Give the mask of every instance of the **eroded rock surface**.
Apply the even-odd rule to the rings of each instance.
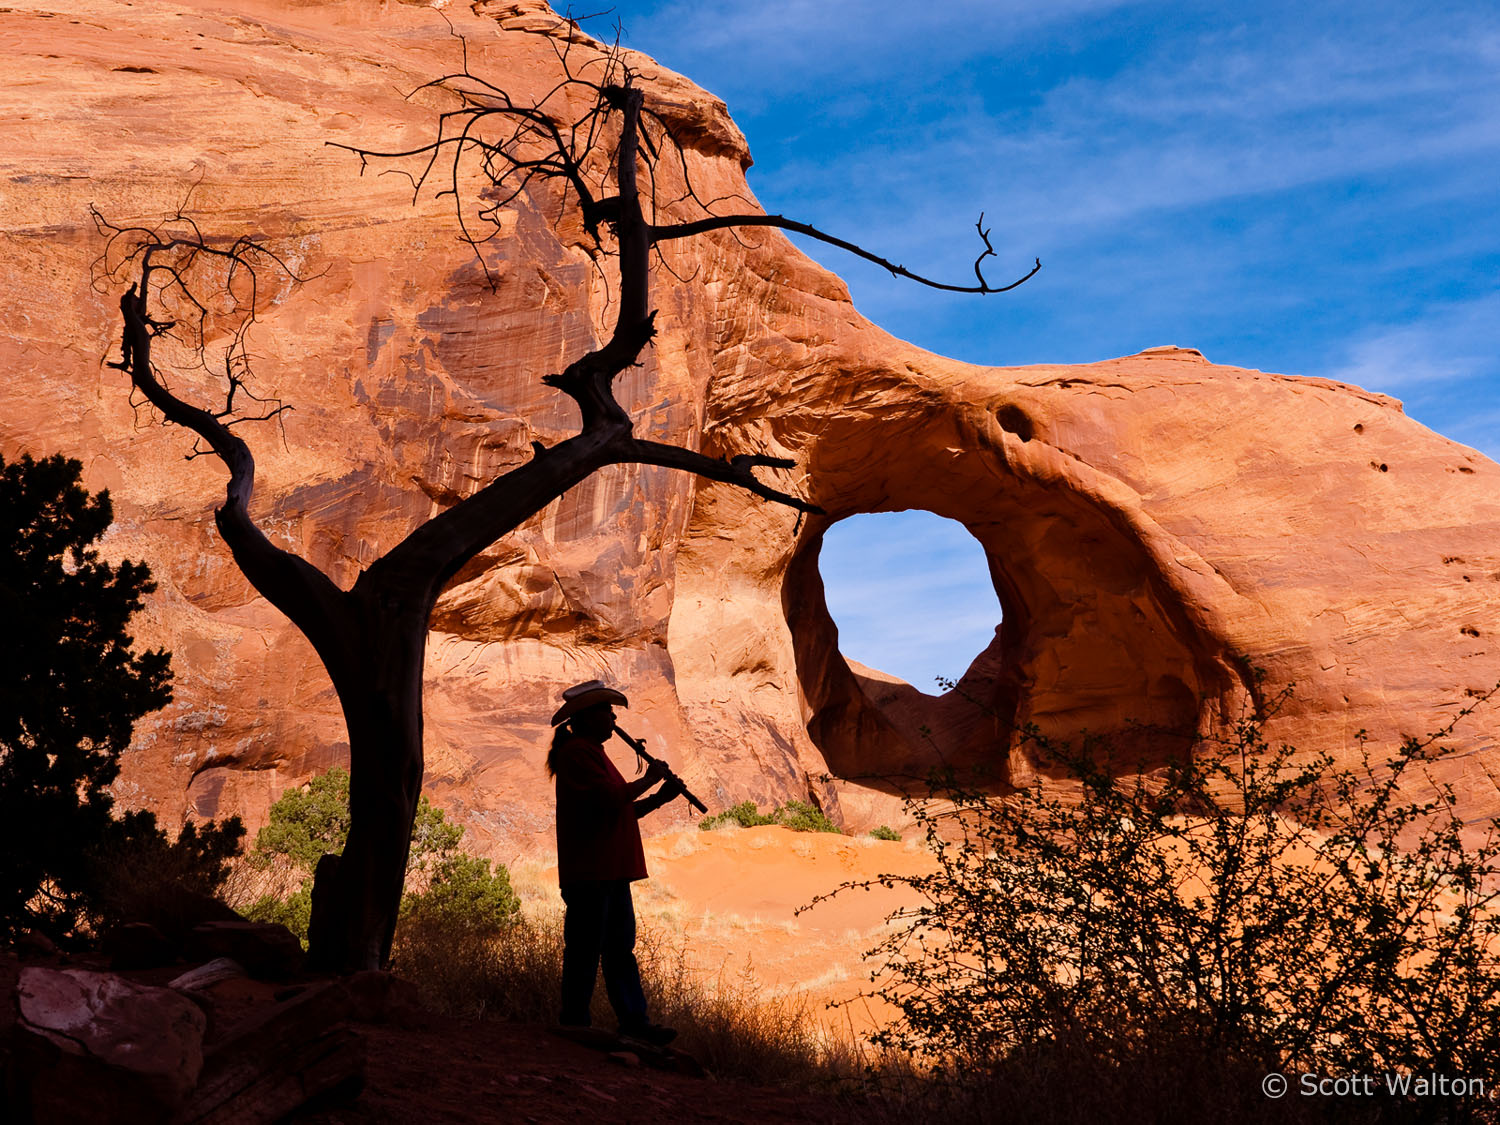
[[[620,382],[639,433],[724,454],[755,451],[797,458],[780,482],[828,509],[816,520],[663,469],[625,467],[593,477],[470,566],[440,602],[428,648],[427,783],[432,794],[499,856],[550,835],[551,795],[540,761],[558,689],[600,675],[630,691],[630,721],[710,803],[816,796],[858,825],[889,817],[891,799],[878,788],[815,779],[919,771],[930,758],[919,725],[958,758],[1006,757],[1009,730],[1026,721],[1052,731],[1209,727],[1242,713],[1259,666],[1266,698],[1296,683],[1271,737],[1349,755],[1362,728],[1378,743],[1435,729],[1500,678],[1500,466],[1408,420],[1393,400],[1342,385],[1211,364],[1192,349],[1168,348],[1082,366],[979,367],[942,359],[892,338],[858,316],[841,282],[770,232],[673,243],[657,288],[660,335],[645,364]],[[108,553],[148,560],[160,584],[138,638],[173,650],[177,702],[141,724],[117,787],[124,802],[165,816],[246,814],[253,827],[278,794],[346,754],[336,699],[309,646],[244,582],[212,529],[224,473],[130,401],[122,375],[101,365],[117,330],[116,293],[89,285],[102,244],[87,214],[92,202],[117,223],[152,223],[185,205],[210,234],[262,236],[307,277],[268,299],[253,344],[262,386],[296,410],[255,434],[261,523],[344,585],[420,521],[571,430],[572,404],[539,382],[589,345],[610,321],[609,293],[570,220],[545,193],[516,201],[486,261],[499,280],[492,293],[443,200],[413,199],[401,177],[371,175],[329,141],[400,149],[428,139],[439,97],[401,95],[457,65],[457,43],[436,11],[413,4],[59,0],[0,12],[8,65],[0,162],[0,358],[5,368],[0,454],[63,452],[83,460],[90,488],[109,488],[117,506]],[[839,517],[919,507],[964,522],[989,553],[1005,624],[957,693],[940,699],[850,668],[838,655],[815,564],[821,533]],[[564,38],[579,62],[592,49],[539,2],[447,6],[476,70],[525,98],[553,85]],[[745,196],[749,151],[722,104],[677,75],[649,65],[648,96],[688,146],[687,165],[701,198]],[[1480,712],[1454,735],[1466,754],[1442,766],[1470,817],[1497,813],[1493,712]]]
[[[57,1122],[84,1120],[129,1122],[169,1120],[195,1086],[203,1066],[203,1043],[208,1021],[200,1008],[171,989],[142,985],[113,974],[74,969],[26,968],[19,973],[17,1057],[29,1088],[29,1107],[38,1121]]]

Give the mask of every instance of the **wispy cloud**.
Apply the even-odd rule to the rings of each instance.
[[[1021,37],[1048,25],[1127,6],[1134,0],[1053,0],[1043,5],[1030,0],[949,0],[941,4],[914,4],[901,0],[770,0],[706,5],[685,0],[654,4],[625,0],[618,6],[628,42],[675,67],[674,57],[704,58],[723,51],[713,72],[692,77],[711,90],[718,79],[739,86],[749,77],[759,88],[774,90],[790,81],[807,81],[803,71],[843,84],[858,76],[882,75],[890,87],[909,83],[935,43],[945,44],[950,58],[970,58],[1000,51]]]
[[[1326,368],[1309,371],[1401,398],[1407,414],[1451,438],[1473,447],[1491,458],[1500,459],[1500,292],[1464,301],[1423,305],[1416,315],[1402,323],[1371,323],[1341,345]]]
[[[1492,40],[1390,24],[1370,30],[1360,39],[1287,35],[1245,46],[1229,35],[1199,37],[1185,59],[1165,46],[1105,74],[1065,73],[1033,102],[999,103],[975,96],[969,80],[942,94],[942,116],[895,139],[879,126],[871,144],[855,133],[843,140],[836,163],[827,152],[805,152],[780,165],[764,193],[809,199],[818,212],[843,214],[863,229],[913,245],[931,237],[952,214],[986,209],[1004,235],[1027,244],[1080,241],[1139,216],[1277,192],[1320,181],[1369,177],[1391,168],[1449,161],[1500,150],[1500,73],[1489,60]],[[920,97],[931,109],[931,90]]]
[[[1431,393],[1434,384],[1473,379],[1491,374],[1500,351],[1500,292],[1470,301],[1426,308],[1418,321],[1395,325],[1373,325],[1347,344],[1344,360],[1328,372],[1329,377],[1397,396]]]
[[[1500,406],[1487,409],[1477,409],[1466,412],[1442,428],[1442,433],[1449,438],[1471,447],[1493,460],[1500,461]],[[1472,399],[1477,403],[1494,402],[1493,395],[1475,394]]]

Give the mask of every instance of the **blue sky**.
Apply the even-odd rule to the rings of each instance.
[[[1401,398],[1416,419],[1491,456],[1500,455],[1500,10],[1494,3],[1124,3],[1111,0],[958,0],[937,4],[795,0],[701,3],[618,0],[626,40],[725,99],[757,158],[749,180],[763,205],[857,239],[917,270],[963,278],[975,254],[972,224],[982,209],[1000,257],[990,276],[1018,275],[1038,256],[1044,271],[1015,294],[979,299],[925,292],[821,247],[805,247],[847,280],[859,311],[891,332],[928,349],[977,363],[1086,362],[1168,343],[1198,347],[1214,362],[1343,379]],[[882,535],[878,519],[844,527],[855,548],[830,552],[823,571],[845,652],[928,687],[934,674],[957,675],[992,633],[993,622],[960,646],[949,629],[991,612],[995,599],[976,546],[964,536],[922,532],[932,548],[913,556],[894,541],[912,539],[913,515]],[[946,575],[937,605],[911,608],[911,625],[876,627],[881,593],[867,559],[888,561],[892,582],[906,574]],[[833,604],[842,588],[853,606]]]

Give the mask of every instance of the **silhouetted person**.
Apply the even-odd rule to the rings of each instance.
[[[664,777],[665,765],[653,761],[639,780],[626,781],[607,756],[603,746],[614,730],[615,706],[628,707],[626,696],[595,679],[564,691],[563,703],[551,720],[556,729],[547,758],[548,773],[556,779],[559,883],[565,906],[561,1023],[566,1026],[590,1026],[590,1002],[601,962],[608,996],[619,1022],[621,1034],[659,1044],[670,1042],[676,1031],[650,1023],[634,952],[636,925],[630,883],[648,877],[637,819],[676,798],[680,787],[669,783],[648,798],[638,800]]]

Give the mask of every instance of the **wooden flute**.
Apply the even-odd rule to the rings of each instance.
[[[651,763],[661,761],[646,751],[644,741],[633,738],[616,724],[612,731],[632,748],[643,763]],[[682,796],[701,813],[706,814],[707,808],[681,781],[673,771],[663,763],[665,770],[664,781],[676,784]]]

